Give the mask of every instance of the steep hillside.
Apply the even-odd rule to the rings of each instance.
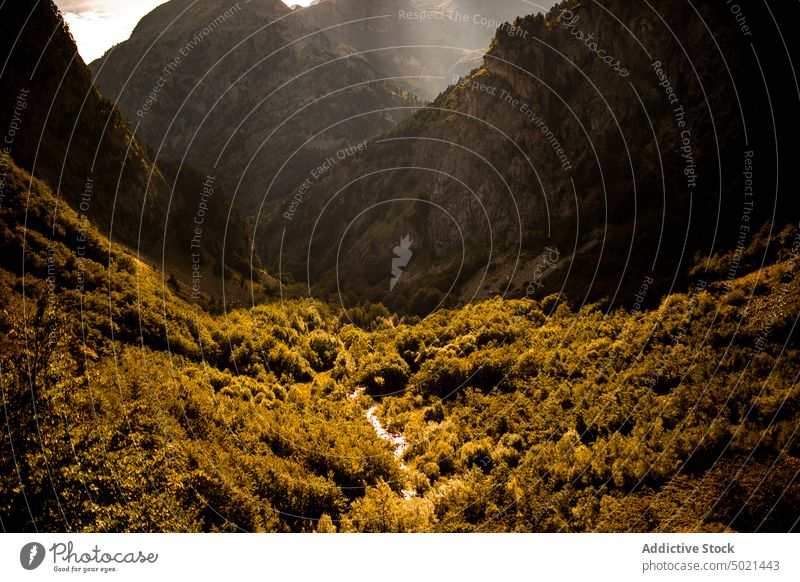
[[[797,217],[797,173],[789,169],[798,150],[790,128],[798,124],[798,94],[790,59],[797,61],[797,46],[782,25],[800,16],[795,2],[767,8],[757,2],[746,4],[747,29],[723,6],[670,1],[653,4],[624,2],[564,2],[546,15],[528,16],[499,31],[481,67],[347,164],[340,164],[313,187],[296,213],[279,210],[262,217],[256,238],[265,255],[324,296],[341,296],[347,305],[368,299],[423,314],[443,301],[462,301],[494,294],[539,296],[564,289],[577,302],[599,299],[633,302],[647,283],[647,302],[684,283],[687,271],[714,250],[745,246],[766,219],[790,222]],[[395,247],[408,234],[414,255],[396,286],[390,287]],[[733,263],[732,277],[742,274]]]
[[[92,85],[91,74],[82,61],[58,11],[52,2],[25,0],[0,6],[0,50],[7,60],[0,74],[4,89],[0,96],[0,120],[5,134],[4,154],[12,156],[20,166],[51,185],[56,195],[116,241],[122,242],[161,263],[162,253],[167,263],[186,273],[196,266],[208,277],[223,271],[223,265],[249,274],[250,234],[245,222],[214,179],[190,167],[158,158],[135,135],[123,114]],[[191,246],[200,228],[200,248]]]
[[[323,513],[338,519],[352,498],[380,482],[398,483],[399,470],[391,453],[363,419],[357,406],[347,399],[318,398],[325,381],[308,382],[317,370],[330,367],[329,341],[336,320],[323,305],[302,302],[238,311],[217,319],[181,297],[161,274],[106,238],[76,212],[57,200],[47,185],[5,159],[5,203],[0,209],[0,378],[4,428],[0,433],[0,527],[3,531],[132,532],[189,531],[298,531],[310,529]]]
[[[301,183],[313,168],[341,148],[377,135],[408,115],[418,102],[360,56],[350,56],[354,49],[334,44],[324,33],[309,26],[280,0],[251,2],[171,0],[142,19],[130,39],[112,48],[104,57],[91,64],[95,79],[103,94],[114,100],[133,122],[135,132],[162,155],[180,158],[213,170],[244,209],[253,211],[289,189],[281,185]]]

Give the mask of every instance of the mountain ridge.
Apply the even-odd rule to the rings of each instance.
[[[411,304],[433,307],[444,297],[459,301],[496,294],[516,296],[565,290],[574,301],[633,301],[643,279],[662,272],[664,289],[688,284],[688,272],[715,248],[732,248],[777,216],[790,223],[798,214],[798,206],[776,192],[797,189],[797,176],[781,170],[796,150],[785,123],[774,127],[760,119],[796,119],[795,94],[776,90],[790,69],[787,52],[765,61],[744,42],[736,22],[724,12],[703,6],[697,14],[680,10],[681,2],[662,3],[659,11],[618,2],[579,4],[565,1],[545,15],[529,15],[498,32],[482,66],[376,142],[353,165],[336,167],[319,185],[304,214],[292,221],[281,259],[284,268],[322,294],[341,293],[346,303],[367,297],[399,309]],[[429,254],[405,275],[409,285],[402,294],[390,294],[381,276],[389,262],[388,250],[407,232]],[[742,172],[751,151],[761,159],[760,194],[752,210],[744,205],[747,184]],[[270,261],[278,257],[274,234],[281,231],[280,215],[262,217],[256,237]],[[772,52],[775,41],[770,14],[751,19],[755,47]],[[537,274],[548,249],[558,249],[561,260],[542,280]],[[387,210],[349,227],[362,209],[380,207]],[[420,203],[389,202],[396,191]],[[763,75],[770,93],[746,80]],[[785,5],[782,21],[790,21],[796,11]],[[492,246],[492,233],[506,234]],[[335,195],[346,186],[347,196]]]
[[[136,121],[137,133],[167,156],[185,158],[201,167],[214,168],[244,209],[251,212],[258,207],[268,184],[277,177],[279,197],[286,184],[301,181],[324,155],[377,134],[393,126],[395,117],[407,115],[402,108],[419,102],[380,74],[364,59],[333,43],[325,34],[309,28],[294,12],[277,0],[264,5],[257,11],[245,4],[226,13],[226,2],[209,5],[173,0],[161,6],[160,14],[183,15],[179,18],[150,18],[129,40],[114,47],[104,57],[91,64],[96,84]],[[296,157],[287,175],[279,173],[282,160],[294,152]],[[144,112],[141,107],[155,93]],[[375,109],[372,115],[359,115],[364,111]]]

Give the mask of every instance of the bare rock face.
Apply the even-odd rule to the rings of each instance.
[[[419,312],[445,298],[463,300],[497,293],[520,296],[566,289],[576,301],[607,299],[611,304],[634,296],[644,277],[655,275],[666,289],[683,281],[688,268],[713,248],[736,246],[743,232],[755,232],[766,221],[796,217],[796,202],[777,209],[776,188],[796,188],[796,174],[775,172],[797,150],[785,128],[796,121],[796,95],[781,88],[791,73],[788,56],[795,51],[781,43],[775,23],[796,17],[797,8],[788,5],[771,12],[748,4],[749,36],[728,9],[667,1],[652,5],[611,0],[603,3],[563,3],[547,13],[523,17],[499,28],[481,67],[446,89],[434,102],[317,182],[289,220],[278,210],[262,219],[256,240],[270,257],[325,294],[340,293],[345,301],[366,297]],[[393,292],[388,286],[391,249],[407,234],[414,240],[414,256]],[[757,201],[749,208],[745,171],[754,158],[759,160]],[[541,269],[542,258],[558,255],[558,264]]]

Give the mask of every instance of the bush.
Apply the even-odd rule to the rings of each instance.
[[[453,357],[446,356],[427,361],[414,378],[414,385],[424,394],[432,394],[443,398],[449,396],[460,388],[464,386],[470,376],[471,366],[467,361]]]
[[[368,365],[365,369],[361,378],[361,383],[365,386],[367,394],[373,396],[379,396],[401,392],[406,387],[409,377],[409,371],[408,366],[400,357],[392,360],[376,362]]]
[[[279,344],[267,354],[267,361],[272,372],[279,376],[289,379],[299,381],[309,381],[312,377],[312,371],[308,362],[301,356],[297,353],[291,350],[283,344]]]
[[[307,345],[307,358],[312,368],[317,371],[329,370],[333,367],[341,348],[341,344],[337,339],[326,332],[321,330],[315,330],[308,336]]]

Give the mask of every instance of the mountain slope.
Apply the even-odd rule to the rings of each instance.
[[[138,260],[126,249],[112,243],[75,211],[56,199],[49,187],[6,158],[5,203],[0,209],[0,368],[4,430],[0,431],[0,528],[4,531],[120,532],[207,531],[308,531],[323,513],[338,519],[349,500],[365,487],[398,480],[398,469],[391,451],[376,436],[349,399],[320,399],[308,382],[314,370],[333,365],[322,348],[316,356],[303,332],[314,325],[316,340],[327,338],[336,321],[324,305],[296,302],[237,310],[216,319],[165,284],[161,273]],[[298,329],[285,325],[284,316],[294,321]],[[307,414],[334,422],[308,420]]]
[[[687,270],[714,249],[745,244],[766,220],[793,221],[799,214],[795,197],[777,195],[798,189],[797,173],[786,170],[798,150],[790,129],[797,122],[798,94],[790,62],[797,54],[796,41],[784,46],[777,23],[793,22],[800,15],[795,4],[783,4],[772,13],[754,4],[749,10],[750,36],[746,36],[726,9],[709,6],[690,8],[680,1],[647,4],[615,2],[563,3],[546,15],[531,15],[514,22],[515,34],[499,31],[480,69],[448,89],[431,105],[370,146],[350,164],[340,164],[314,188],[314,195],[290,221],[279,213],[262,219],[257,238],[272,261],[280,254],[282,267],[324,294],[341,294],[346,303],[381,300],[395,308],[425,313],[445,299],[462,301],[494,294],[533,295],[566,289],[575,301],[600,299],[634,301],[644,282],[655,278],[659,294],[684,281]],[[392,250],[406,234],[414,241],[414,257],[393,292],[389,285]]]
[[[234,270],[249,271],[250,245],[245,221],[216,183],[204,192],[209,177],[187,166],[162,159],[158,161],[148,147],[136,138],[129,123],[118,109],[98,92],[55,5],[49,1],[26,1],[4,4],[0,12],[0,49],[7,58],[2,74],[4,90],[0,96],[0,120],[14,130],[5,153],[12,156],[20,166],[51,185],[58,196],[103,230],[115,241],[122,242],[161,262],[163,251],[166,262],[186,272],[198,263],[208,277],[214,264],[221,273],[223,263]],[[194,219],[202,212],[200,262],[192,261],[192,240],[197,234]]]
[[[325,34],[311,28],[279,0],[232,4],[222,0],[210,2],[170,0],[142,19],[130,39],[114,47],[102,58],[91,64],[97,85],[133,120],[135,132],[163,155],[185,159],[220,175],[223,184],[248,211],[257,210],[265,196],[270,201],[303,181],[310,171],[340,148],[364,140],[392,127],[396,121],[405,118],[418,101],[404,92],[361,57],[350,57],[352,49],[336,45]]]
[[[800,278],[793,277],[800,239],[796,228],[783,231],[765,267],[744,278],[698,285],[689,294],[673,294],[653,310],[602,312],[594,306],[574,311],[554,300],[484,301],[412,324],[379,312],[361,322],[371,331],[352,325],[348,314],[315,301],[283,301],[213,316],[178,297],[156,272],[111,242],[9,158],[6,167],[6,202],[0,210],[0,374],[4,428],[0,433],[0,524],[6,532],[337,531],[383,532],[796,531],[800,505],[797,376],[800,366],[796,331]],[[401,465],[393,448],[375,434],[368,419],[376,416],[409,443]],[[85,241],[83,255],[72,246],[79,236]],[[762,252],[748,247],[748,260]]]

